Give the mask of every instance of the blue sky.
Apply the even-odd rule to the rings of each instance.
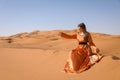
[[[97,32],[111,34],[120,34],[120,0],[0,0],[0,36],[5,36],[12,35],[18,33],[25,32],[29,32],[35,30],[47,30],[64,29],[68,29],[68,30],[72,29],[76,29],[76,27],[80,22],[84,22],[86,24],[87,28],[88,31],[93,32]]]

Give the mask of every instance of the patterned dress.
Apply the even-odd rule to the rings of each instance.
[[[86,33],[79,33],[72,35],[71,36],[63,33],[62,36],[62,37],[72,39],[77,39],[79,43],[78,47],[75,49],[74,49],[69,53],[69,57],[65,65],[64,71],[67,72],[71,73],[78,72],[76,73],[84,71],[88,69],[97,61],[98,61],[99,58],[96,59],[96,56],[98,55],[94,55],[93,56],[92,51],[90,46],[95,46],[95,45],[92,40],[91,36],[89,32],[84,32]]]

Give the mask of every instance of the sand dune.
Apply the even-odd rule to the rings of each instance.
[[[98,63],[97,63],[92,67],[88,70],[84,72],[77,74],[67,74],[62,71],[68,56],[68,52],[76,47],[78,44],[76,40],[70,40],[62,38],[60,38],[59,33],[60,32],[65,32],[69,34],[71,34],[75,33],[75,30],[67,31],[69,30],[55,30],[53,31],[34,31],[30,33],[22,33],[14,35],[7,37],[0,37],[0,80],[120,80],[120,75],[119,77],[120,71],[120,42],[119,44],[120,39],[120,35],[112,35],[97,33],[91,33],[94,41],[96,43],[97,47],[99,47],[101,51],[100,53],[104,55],[106,56]]]

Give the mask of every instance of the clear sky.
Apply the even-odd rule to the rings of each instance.
[[[29,32],[35,30],[47,30],[64,29],[68,29],[68,30],[72,29],[76,29],[76,27],[80,22],[84,22],[86,24],[87,28],[88,31],[93,32],[97,32],[111,34],[120,34],[120,0],[0,0],[0,36],[4,36],[11,35],[18,33],[25,32]]]

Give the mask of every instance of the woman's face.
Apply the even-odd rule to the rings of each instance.
[[[84,32],[85,30],[80,27],[78,27],[78,31],[80,32]]]

